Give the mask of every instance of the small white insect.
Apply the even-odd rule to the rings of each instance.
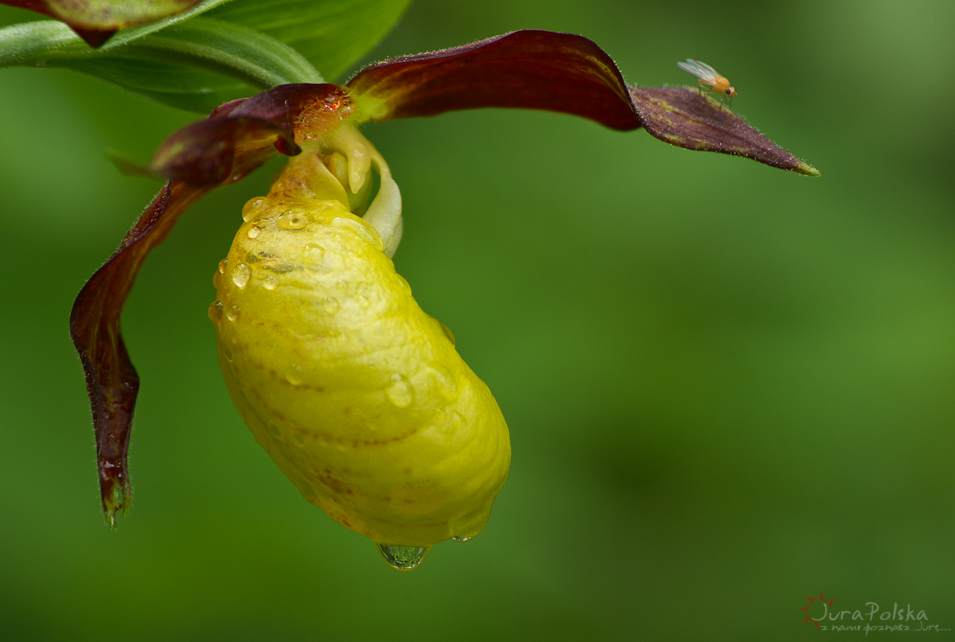
[[[680,62],[677,63],[680,68],[698,77],[701,88],[699,93],[704,94],[703,88],[708,88],[706,93],[715,93],[720,97],[721,105],[724,96],[728,97],[731,105],[731,100],[738,92],[731,86],[729,80],[721,75],[709,65],[693,59],[687,59],[686,63]]]

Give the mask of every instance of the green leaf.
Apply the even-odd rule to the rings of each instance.
[[[133,42],[122,48],[109,48],[104,55],[116,55],[128,53],[148,59],[161,60],[204,68],[227,75],[264,89],[281,84],[298,83],[320,83],[324,80],[311,64],[292,48],[268,36],[243,26],[205,17],[200,17],[170,27]]]
[[[279,84],[324,82],[316,67],[334,77],[368,50],[389,30],[411,0],[208,0],[187,11],[150,24],[120,31],[101,50],[91,50],[62,23],[47,21],[16,25],[0,30],[0,66],[62,67],[94,76],[149,99],[181,109],[206,113],[220,104]]]
[[[16,25],[0,31],[0,66],[43,66],[67,68],[105,80],[137,94],[177,108],[207,113],[220,104],[279,84],[323,82],[319,73],[300,55],[285,44],[243,26],[202,17],[176,24],[166,25],[162,30],[140,35],[126,32],[101,50],[91,50],[60,23],[49,21]]]
[[[361,56],[371,49],[395,23],[410,3],[410,0],[280,0],[267,1],[256,0],[235,0],[210,11],[208,16],[247,26],[281,41],[297,50],[329,79],[336,78]]]

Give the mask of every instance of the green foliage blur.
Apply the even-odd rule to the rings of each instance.
[[[938,1],[754,2],[573,0],[418,1],[366,62],[461,44],[524,27],[588,35],[615,58],[629,84],[694,84],[674,63],[689,57],[712,64],[739,89],[733,107],[761,132],[823,172],[813,180],[733,157],[680,150],[639,131],[623,134],[566,115],[489,109],[367,127],[365,132],[387,159],[404,195],[406,235],[394,260],[424,309],[454,330],[461,354],[492,389],[509,423],[513,445],[512,470],[485,531],[470,543],[440,543],[418,570],[400,574],[383,563],[371,542],[337,524],[305,501],[254,441],[232,407],[218,369],[206,308],[215,295],[210,279],[239,225],[242,203],[264,192],[278,163],[202,201],[147,260],[125,310],[123,330],[142,382],[130,454],[135,505],[114,534],[99,512],[92,424],[80,365],[68,336],[68,316],[75,293],[112,252],[159,185],[118,175],[101,153],[109,148],[146,161],[162,138],[196,117],[137,99],[91,79],[58,70],[0,70],[0,585],[0,639],[165,641],[326,640],[803,640],[819,635],[800,609],[821,592],[837,611],[910,605],[942,628],[955,629],[955,160],[955,3]],[[924,639],[924,633],[876,632],[871,639]],[[31,19],[25,12],[3,8],[0,25]]]

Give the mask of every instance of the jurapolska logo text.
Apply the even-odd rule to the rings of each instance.
[[[926,631],[941,632],[951,630],[936,624],[929,624],[929,618],[924,609],[915,609],[909,604],[900,607],[898,603],[893,603],[892,609],[882,609],[878,603],[869,601],[865,603],[865,609],[847,610],[838,610],[833,607],[834,600],[827,601],[821,593],[818,599],[809,597],[809,604],[800,609],[807,612],[805,623],[812,621],[818,630],[841,631],[863,631],[867,634],[871,631]],[[813,608],[814,613],[810,613],[810,606],[817,601],[822,605],[821,614],[815,615],[820,612],[817,606]]]

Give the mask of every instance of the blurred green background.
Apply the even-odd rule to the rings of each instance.
[[[513,467],[486,530],[472,542],[439,544],[419,570],[402,574],[385,565],[369,540],[341,527],[303,500],[244,428],[221,382],[206,308],[213,298],[212,273],[232,241],[245,199],[268,190],[269,170],[204,199],[148,259],[126,308],[122,329],[142,381],[130,456],[135,506],[113,534],[99,512],[91,422],[81,368],[67,334],[72,298],[114,249],[159,185],[119,175],[101,154],[109,148],[143,160],[168,133],[197,117],[141,101],[92,79],[54,70],[0,70],[0,639],[7,640],[800,640],[820,635],[798,610],[821,591],[837,610],[910,604],[944,629],[955,629],[955,181],[955,4],[949,1],[676,2],[620,0],[466,1],[419,0],[366,61],[452,46],[520,28],[541,28],[586,34],[615,58],[629,84],[693,84],[674,63],[691,56],[714,65],[740,90],[733,107],[761,131],[823,172],[813,180],[733,157],[684,151],[637,132],[621,134],[569,116],[489,109],[373,126],[365,132],[387,159],[404,195],[406,232],[395,262],[424,309],[454,329],[459,351],[495,393],[512,431]],[[0,25],[33,18],[25,12],[3,9]],[[920,639],[928,634],[878,633],[871,638]]]

